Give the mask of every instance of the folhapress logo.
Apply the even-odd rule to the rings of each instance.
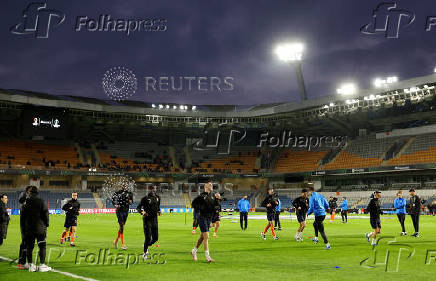
[[[415,13],[405,10],[397,9],[397,3],[386,3],[386,2],[378,5],[376,9],[373,12],[372,19],[370,23],[363,26],[360,31],[364,34],[384,34],[386,38],[398,38],[399,36],[400,28],[409,26],[414,22],[415,18]]]
[[[30,3],[27,7],[23,12],[23,17],[22,22],[15,25],[10,28],[10,32],[13,34],[22,35],[28,35],[32,34],[36,38],[48,38],[51,27],[56,27],[62,24],[65,20],[65,14],[60,11],[48,9],[47,7],[47,3],[36,3]]]

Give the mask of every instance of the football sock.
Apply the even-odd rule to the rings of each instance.
[[[271,227],[271,229],[273,237],[276,237],[276,233],[275,232],[274,227]]]
[[[266,234],[270,226],[269,224],[265,227],[264,234]]]

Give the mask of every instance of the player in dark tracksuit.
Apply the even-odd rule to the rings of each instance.
[[[219,193],[213,193],[213,186],[211,182],[208,182],[204,187],[205,191],[195,198],[192,203],[193,208],[199,211],[198,222],[201,232],[200,236],[197,242],[195,247],[191,250],[191,254],[194,261],[198,261],[197,254],[198,249],[202,244],[204,245],[206,261],[211,262],[215,261],[210,257],[209,250],[209,230],[211,222],[213,216],[217,211],[220,207],[218,201],[221,198]]]
[[[19,203],[21,204],[20,209],[20,223],[21,241],[19,249],[19,256],[17,268],[20,269],[28,269],[28,264],[26,264],[26,256],[27,248],[25,242],[24,222],[24,218],[22,214],[23,212],[23,208],[26,201],[26,199],[30,194],[30,188],[33,186],[27,186],[25,190],[25,192],[22,192],[19,197]]]
[[[372,240],[371,245],[376,245],[376,237],[381,231],[381,223],[380,216],[382,213],[379,198],[381,197],[381,193],[380,191],[376,191],[373,193],[373,197],[370,201],[367,207],[367,211],[370,215],[370,223],[373,230],[373,232],[371,233],[366,233],[366,237],[368,241],[369,243],[372,236]]]
[[[414,189],[410,189],[410,197],[411,195],[409,202],[409,213],[411,217],[413,224],[415,232],[415,233],[410,236],[416,237],[419,237],[419,220],[421,209],[421,199],[417,196],[415,191]]]
[[[116,209],[116,215],[118,220],[119,228],[116,240],[115,239],[114,244],[115,248],[118,248],[118,241],[121,237],[122,248],[120,249],[126,250],[127,248],[124,241],[124,227],[127,220],[130,205],[133,203],[133,193],[128,191],[128,186],[122,186],[121,190],[115,192],[112,198],[112,202]]]
[[[148,259],[149,252],[148,251],[148,247],[152,245],[158,241],[158,220],[157,216],[161,214],[160,209],[160,204],[161,200],[159,195],[156,194],[156,186],[153,186],[153,188],[148,195],[144,196],[137,207],[137,211],[142,215],[143,219],[143,227],[145,239],[144,244],[144,252],[143,256],[144,260]]]
[[[42,199],[38,197],[38,191],[37,187],[33,186],[29,190],[30,194],[23,206],[23,213],[22,213],[24,225],[24,231],[25,235],[27,252],[26,251],[27,261],[29,264],[29,271],[34,272],[38,269],[37,268],[32,259],[33,251],[36,239],[39,249],[39,254],[40,262],[39,271],[43,272],[52,270],[45,264],[46,252],[46,240],[47,228],[49,225],[49,216],[48,207]]]
[[[268,192],[266,197],[262,202],[261,206],[266,207],[267,213],[267,217],[268,223],[263,232],[261,232],[261,237],[264,241],[266,238],[265,234],[266,234],[269,228],[271,228],[272,233],[274,241],[275,240],[279,239],[276,235],[274,228],[274,220],[277,204],[278,206],[278,196],[274,193],[274,189],[269,187]]]
[[[71,227],[72,230],[71,241],[70,246],[74,247],[75,245],[74,241],[77,228],[77,218],[79,214],[80,210],[80,204],[78,200],[77,201],[78,196],[78,192],[73,192],[72,195],[72,199],[67,202],[62,208],[66,213],[65,221],[64,225],[65,229],[61,236],[60,243],[63,244],[68,232]]]
[[[302,234],[303,231],[306,225],[306,219],[307,213],[309,206],[309,201],[307,193],[307,189],[302,189],[301,196],[293,200],[292,204],[295,208],[297,219],[299,223],[299,227],[297,233],[295,237],[296,241],[299,242],[303,241]]]
[[[335,197],[331,197],[328,203],[329,203],[330,215],[330,222],[334,222],[335,216],[337,205],[337,198]]]
[[[8,198],[6,194],[0,194],[0,247],[3,243],[3,240],[6,239],[9,222],[9,214],[8,214],[6,206],[8,201]]]
[[[216,237],[217,237],[217,232],[220,226],[220,220],[221,202],[221,198],[216,200],[218,201],[217,202],[218,206],[216,211],[212,217],[211,224],[212,222],[212,227],[214,227],[214,231],[213,236]]]

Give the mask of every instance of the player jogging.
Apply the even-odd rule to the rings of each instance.
[[[398,191],[397,193],[397,197],[394,202],[394,208],[396,209],[396,213],[402,229],[401,236],[407,235],[405,228],[406,207],[406,199],[402,197],[402,191]]]
[[[343,201],[340,206],[341,207],[341,211],[342,223],[347,223],[348,219],[347,213],[348,211],[348,203],[346,197],[343,197]]]
[[[75,239],[75,235],[77,227],[77,218],[79,214],[80,210],[80,204],[77,199],[78,197],[78,193],[73,191],[72,195],[72,199],[69,200],[62,208],[66,213],[65,221],[64,225],[65,229],[61,236],[60,243],[61,244],[63,244],[66,239],[67,233],[71,228],[72,232],[70,247],[74,247],[75,245],[74,241]]]
[[[307,193],[307,189],[302,189],[301,194],[302,195],[294,200],[293,199],[292,205],[295,207],[297,219],[299,223],[299,227],[297,232],[295,236],[296,241],[298,242],[302,242],[303,240],[302,233],[306,225],[306,216],[309,206],[309,202]]]
[[[217,237],[217,232],[220,226],[220,220],[221,202],[221,197],[219,193],[216,193],[217,201],[218,206],[216,211],[213,216],[211,222],[212,223],[212,227],[214,227],[214,230],[213,237]]]
[[[326,215],[326,211],[329,207],[327,200],[320,194],[314,191],[314,189],[311,185],[309,188],[309,193],[310,197],[309,202],[309,207],[307,215],[314,214],[315,220],[313,224],[315,232],[315,237],[311,239],[313,242],[318,243],[318,233],[320,233],[326,245],[327,250],[331,249],[331,246],[325,233],[323,221],[324,221]]]
[[[370,237],[372,237],[372,241],[371,244],[372,246],[376,245],[376,237],[381,231],[381,223],[380,216],[382,213],[380,206],[380,203],[379,198],[381,197],[381,193],[380,191],[376,191],[373,193],[373,197],[370,201],[367,207],[367,211],[369,212],[370,216],[370,223],[373,230],[373,232],[364,234],[366,237],[368,242],[370,242]]]
[[[276,235],[274,228],[274,220],[276,209],[277,204],[278,206],[278,196],[274,193],[274,189],[272,188],[268,188],[267,194],[266,198],[262,202],[261,206],[266,207],[267,213],[267,217],[268,223],[263,232],[261,232],[261,238],[266,241],[266,236],[265,236],[269,228],[271,228],[272,235],[274,240],[278,240],[278,238]]]
[[[209,262],[215,262],[210,256],[209,249],[209,229],[212,217],[219,207],[218,202],[218,195],[216,195],[212,192],[213,186],[211,182],[208,182],[204,187],[205,191],[198,196],[193,200],[192,205],[196,210],[199,210],[198,222],[201,232],[200,236],[197,242],[195,247],[191,250],[191,254],[194,261],[198,261],[197,254],[198,249],[203,243],[204,247],[206,260]]]
[[[328,203],[329,203],[330,213],[330,222],[333,223],[335,218],[335,216],[337,205],[337,198],[335,197],[330,197],[330,199]]]
[[[115,239],[114,244],[115,248],[118,248],[118,241],[120,237],[122,245],[121,249],[126,250],[127,248],[125,244],[124,237],[124,227],[127,220],[129,210],[129,206],[133,203],[133,193],[128,191],[128,187],[125,185],[123,185],[120,190],[115,192],[112,198],[112,202],[116,209],[116,215],[118,220],[119,228],[116,240]]]
[[[158,215],[161,215],[160,208],[160,196],[156,194],[156,186],[153,186],[149,194],[145,196],[141,199],[140,203],[137,207],[137,211],[142,215],[143,219],[143,227],[145,239],[144,244],[144,249],[143,258],[144,260],[148,259],[149,254],[148,247],[153,245],[154,243],[158,241]]]

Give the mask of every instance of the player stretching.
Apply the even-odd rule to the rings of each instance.
[[[262,203],[261,206],[266,207],[267,211],[267,217],[268,223],[266,227],[265,228],[264,232],[261,232],[261,238],[266,241],[266,237],[265,235],[270,227],[272,232],[273,238],[274,240],[278,240],[278,238],[276,235],[274,228],[274,220],[276,209],[277,204],[278,206],[278,196],[274,193],[274,189],[272,188],[268,188],[268,192],[266,197]]]
[[[115,192],[112,198],[112,202],[116,209],[116,214],[118,221],[119,225],[119,229],[116,240],[115,239],[114,244],[115,248],[118,248],[118,241],[120,237],[122,245],[121,249],[126,250],[127,248],[124,241],[124,227],[127,220],[129,210],[129,206],[133,203],[133,196],[132,192],[129,192],[127,186],[122,186],[120,190]]]
[[[374,231],[370,233],[366,233],[366,237],[368,242],[370,242],[370,237],[372,237],[372,240],[371,245],[373,246],[377,244],[376,241],[376,237],[381,231],[381,223],[380,216],[382,212],[380,208],[380,203],[379,199],[381,196],[381,192],[379,191],[375,191],[373,195],[373,197],[370,201],[367,207],[367,210],[370,214],[370,223]]]
[[[348,203],[346,197],[343,197],[343,201],[340,207],[341,207],[341,211],[342,223],[346,223],[348,222],[348,218],[347,214],[348,210]]]
[[[65,221],[64,225],[65,229],[61,236],[60,243],[61,244],[63,244],[66,238],[67,234],[71,227],[71,241],[70,246],[73,247],[75,246],[75,243],[74,243],[77,226],[77,216],[79,215],[80,209],[80,204],[77,199],[78,197],[78,193],[73,191],[72,195],[72,199],[67,202],[62,208],[66,213]]]
[[[299,223],[299,227],[296,235],[295,236],[296,241],[298,242],[302,242],[303,240],[302,233],[306,225],[306,214],[308,209],[309,203],[309,202],[307,194],[307,189],[302,189],[301,194],[302,195],[294,200],[293,199],[292,205],[295,207],[297,219]]]
[[[200,236],[196,244],[196,246],[192,249],[191,254],[194,261],[198,261],[197,254],[198,249],[203,243],[204,247],[206,260],[209,262],[215,261],[210,257],[208,239],[209,241],[209,229],[211,221],[213,214],[217,211],[219,207],[218,202],[218,195],[216,195],[212,192],[213,186],[211,182],[208,182],[204,187],[205,191],[198,196],[193,200],[192,205],[196,210],[199,210],[198,222],[201,232]]]
[[[143,226],[145,239],[144,244],[144,251],[143,258],[144,260],[148,259],[149,254],[148,247],[152,245],[158,241],[158,220],[157,216],[161,214],[160,209],[160,197],[156,193],[156,186],[153,186],[149,194],[145,196],[141,199],[140,203],[137,207],[138,213],[142,214],[143,220]]]
[[[314,214],[315,220],[313,224],[315,232],[315,237],[311,240],[318,244],[318,233],[320,233],[326,245],[326,249],[329,250],[331,246],[325,233],[324,228],[323,222],[325,218],[326,214],[326,210],[329,208],[329,204],[325,198],[321,194],[314,192],[314,188],[311,186],[309,189],[309,195],[311,195],[309,202],[309,207],[307,215]]]
[[[397,197],[394,202],[394,208],[396,209],[396,213],[402,229],[401,236],[407,235],[405,228],[405,224],[406,208],[406,199],[402,197],[402,191],[398,191],[397,193]]]
[[[216,211],[213,216],[211,221],[212,223],[212,227],[214,227],[214,230],[213,237],[217,237],[217,233],[218,229],[220,226],[220,220],[221,202],[221,197],[219,193],[216,193],[217,201],[218,206]]]

